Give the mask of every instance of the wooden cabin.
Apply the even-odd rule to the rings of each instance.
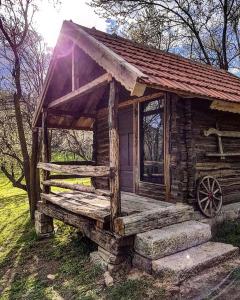
[[[124,38],[81,26],[69,21],[64,21],[38,103],[33,124],[34,129],[41,128],[43,135],[43,160],[37,167],[43,170],[43,191],[38,206],[36,219],[40,222],[39,233],[48,233],[52,230],[50,225],[52,218],[57,218],[84,230],[85,234],[104,248],[110,251],[117,245],[124,248],[132,243],[131,237],[137,233],[187,219],[193,207],[201,210],[207,217],[212,217],[221,211],[222,204],[239,201],[240,181],[240,79],[228,72],[184,58],[135,43]],[[48,129],[63,129],[84,130],[93,131],[93,156],[91,162],[51,163],[50,146],[48,140]],[[71,177],[92,177],[92,186],[84,186],[56,180]],[[69,189],[69,192],[55,193],[51,192],[51,186],[59,186]]]

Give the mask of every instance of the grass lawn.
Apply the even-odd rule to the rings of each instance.
[[[116,300],[120,299],[124,300],[145,299],[164,299],[164,290],[156,286],[153,280],[148,277],[142,277],[139,279],[129,279],[129,277],[116,278],[114,287],[109,288],[105,288],[102,271],[98,267],[94,267],[89,261],[89,252],[95,247],[84,239],[80,239],[75,230],[59,222],[55,222],[56,228],[56,234],[53,239],[43,240],[38,240],[33,227],[29,220],[28,205],[26,194],[22,191],[13,187],[0,173],[0,299],[59,299],[86,299],[112,299]]]

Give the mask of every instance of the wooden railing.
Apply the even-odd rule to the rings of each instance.
[[[110,176],[110,167],[104,166],[99,166],[81,165],[83,166],[75,165],[62,165],[55,163],[44,163],[40,162],[37,166],[39,168],[49,172],[57,172],[70,174],[72,175],[76,175],[84,177],[106,177]]]
[[[58,178],[60,179],[65,178],[70,175],[72,179],[74,178],[101,177],[110,177],[111,172],[110,167],[105,166],[85,165],[78,165],[69,164],[69,165],[64,162],[56,163],[58,162],[51,163],[47,163],[39,162],[37,166],[38,168],[48,172],[60,173],[64,173],[66,174],[55,175],[51,175],[47,176],[51,179],[43,179],[42,183],[45,188],[43,189],[48,192],[51,189],[46,189],[46,187],[50,187],[52,186],[74,190],[82,192],[93,193],[102,196],[111,197],[111,192],[107,190],[97,189],[92,186],[88,186],[80,184],[74,184],[66,182],[52,180],[51,178],[58,176],[63,176]]]

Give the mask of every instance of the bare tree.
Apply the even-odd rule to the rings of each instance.
[[[0,24],[0,42],[1,46],[0,53],[1,89],[4,91],[1,96],[1,121],[3,122],[0,134],[0,151],[2,154],[1,161],[1,168],[4,173],[13,184],[13,185],[26,190],[28,194],[31,216],[33,219],[34,209],[34,202],[31,181],[31,158],[36,156],[32,150],[31,117],[36,103],[36,99],[43,81],[44,74],[46,70],[47,61],[47,57],[41,37],[37,34],[32,25],[32,21],[37,8],[34,0],[5,0],[1,1]],[[25,184],[21,183],[24,178]]]
[[[200,1],[188,0],[138,0],[134,1],[128,0],[92,0],[91,5],[96,8],[99,14],[105,17],[112,18],[118,22],[128,33],[130,37],[138,41],[154,45],[159,48],[174,52],[179,52],[186,56],[205,62],[207,64],[214,65],[226,70],[233,68],[239,68],[240,49],[239,30],[240,0],[204,0]],[[166,38],[168,41],[166,47]],[[142,38],[145,37],[145,42]]]

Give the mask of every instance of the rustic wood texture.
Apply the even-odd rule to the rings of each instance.
[[[216,124],[218,124],[218,130],[221,136],[224,153],[235,154],[240,153],[240,139],[238,138],[240,115],[231,113],[212,110],[210,108],[211,102],[201,100],[201,103],[193,99],[192,104],[192,109],[193,135],[192,140],[194,145],[195,159],[196,163],[195,178],[197,179],[208,175],[217,178],[222,188],[223,196],[223,204],[236,201],[239,201],[240,183],[239,179],[240,173],[240,156],[236,155],[225,156],[224,162],[219,156],[207,156],[206,153],[219,153],[218,137],[214,135],[205,136],[204,131],[210,128],[216,128]]]
[[[90,57],[111,74],[114,74],[114,78],[116,78],[127,90],[131,91],[131,95],[142,96],[144,93],[146,85],[138,83],[138,79],[146,77],[144,74],[131,64],[130,64],[120,56],[105,46],[75,24],[65,21],[64,26],[62,30],[61,35],[69,39],[75,43],[87,53]]]
[[[111,213],[111,227],[113,230],[113,223],[116,218],[121,215],[121,209],[120,186],[120,163],[119,144],[118,121],[118,95],[117,84],[115,80],[110,81],[109,102],[108,106],[109,108],[108,122],[109,126],[109,159],[111,171],[110,182],[110,190],[112,195],[110,199]]]
[[[106,196],[110,197],[111,194],[110,191],[104,190],[96,189],[92,186],[88,186],[80,184],[73,184],[61,181],[48,180],[41,182],[44,184],[42,185],[52,186],[69,189],[79,191],[81,192],[94,193],[97,195],[102,196]]]
[[[48,194],[41,194],[41,199],[49,202],[59,206],[72,212],[89,218],[103,222],[108,222],[109,218],[109,201],[105,197],[92,194],[88,193],[80,192],[74,194],[73,192],[60,192],[62,193]]]
[[[41,194],[41,199],[47,203],[51,203],[81,216],[93,219],[97,221],[98,227],[102,228],[106,227],[105,225],[109,226],[110,216],[110,202],[109,197],[99,196],[92,193],[80,192],[68,191],[70,192],[57,192],[49,194]],[[128,216],[150,211],[168,208],[173,205],[166,202],[160,201],[130,193],[121,192],[122,208],[122,214]]]
[[[124,254],[128,249],[133,247],[133,237],[122,237],[108,231],[95,228],[94,221],[90,219],[78,215],[72,212],[51,203],[47,203],[45,204],[40,200],[37,207],[40,212],[55,219],[61,220],[65,223],[80,229],[85,236],[86,236],[102,248],[111,253],[115,255]]]
[[[62,165],[58,165],[54,163],[45,163],[39,162],[41,163],[38,163],[37,167],[46,171],[53,172],[68,173],[73,175],[77,175],[85,177],[99,177],[109,176],[110,174],[110,168],[105,166],[84,166]]]
[[[48,108],[54,108],[62,105],[77,99],[78,98],[90,93],[94,90],[102,86],[107,84],[111,78],[111,76],[110,75],[106,73],[107,74],[102,75],[96,79],[95,79],[89,83],[85,84],[87,85],[82,86],[76,90],[73,91],[63,96],[58,99],[54,100],[49,104]]]
[[[143,212],[134,214],[128,216],[116,218],[114,225],[115,232],[123,236],[128,236],[158,228],[161,228],[170,225],[190,220],[192,218],[193,210],[190,206],[184,205],[170,205],[172,206],[151,210],[147,210]]]

